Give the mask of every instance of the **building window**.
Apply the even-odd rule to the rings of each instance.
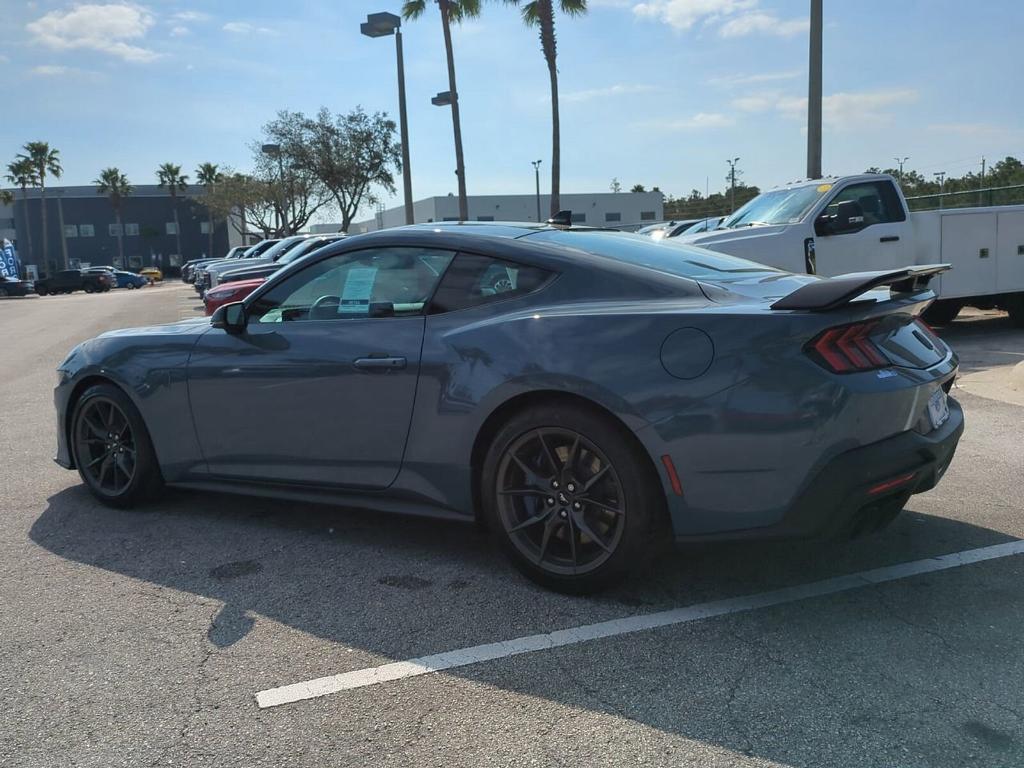
[[[125,229],[125,234],[129,236],[139,236],[139,223],[127,223],[124,225]]]
[[[605,214],[605,222],[621,222],[621,214],[616,212],[615,213],[609,212]]]
[[[116,223],[112,223],[108,225],[108,232],[109,236],[114,237],[119,237],[122,233],[120,225]]]
[[[177,226],[175,222],[168,222],[165,224],[166,234],[169,235],[177,235]]]
[[[210,221],[201,221],[200,224],[200,230],[201,234],[208,235],[210,234]]]
[[[477,221],[490,222],[494,221],[494,216],[488,215],[477,216]]]
[[[79,227],[79,235],[82,237],[93,237],[95,234],[94,226],[90,224],[80,224]]]
[[[571,223],[586,223],[586,213],[571,213]]]
[[[441,220],[445,222],[454,221],[459,221],[459,217],[445,217]]]
[[[642,221],[652,221],[656,219],[656,212],[652,211],[642,211],[640,217]]]
[[[64,225],[64,238],[74,238],[78,237],[78,226],[73,224],[71,225]]]

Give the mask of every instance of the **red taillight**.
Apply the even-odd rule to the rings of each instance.
[[[826,330],[810,343],[809,348],[824,366],[836,373],[849,373],[880,368],[890,364],[872,339],[871,334],[878,322],[868,322],[849,325]]]

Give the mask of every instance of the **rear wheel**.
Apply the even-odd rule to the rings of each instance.
[[[659,519],[663,498],[658,478],[629,434],[605,417],[578,406],[540,406],[513,417],[495,436],[485,460],[481,481],[484,513],[489,527],[515,565],[531,579],[551,589],[573,593],[589,593],[605,587],[620,579],[650,551],[653,524]]]
[[[91,294],[91,293],[95,292],[95,288],[91,285],[85,285],[84,287],[84,291]]]
[[[45,287],[37,287],[36,289],[37,295],[42,296],[43,296],[47,295],[48,291]]]
[[[91,387],[84,392],[76,404],[72,420],[71,439],[77,468],[83,481],[93,495],[105,504],[116,507],[131,507],[150,498],[161,488],[162,480],[154,451],[147,430],[140,414],[132,402],[120,389],[108,384],[100,384]]]

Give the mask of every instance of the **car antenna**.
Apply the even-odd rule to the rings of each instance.
[[[556,227],[571,227],[572,223],[572,212],[569,210],[560,210],[545,222],[549,225]]]

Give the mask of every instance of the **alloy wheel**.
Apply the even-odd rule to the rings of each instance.
[[[580,575],[597,569],[613,555],[622,537],[625,525],[625,497],[618,473],[602,451],[583,435],[569,428],[536,428],[512,442],[502,455],[497,472],[497,506],[499,518],[510,541],[534,565],[552,574]]]
[[[137,462],[137,447],[133,430],[127,417],[118,405],[106,398],[96,397],[89,401],[78,414],[75,426],[76,459],[82,472],[87,475],[94,487],[107,496],[117,496],[129,489],[136,474]]]

